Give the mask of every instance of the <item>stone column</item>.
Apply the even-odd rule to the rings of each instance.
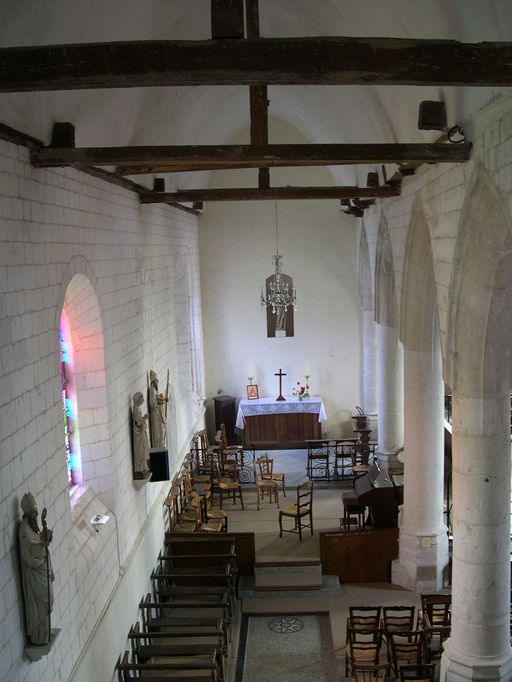
[[[378,458],[386,466],[390,457],[395,456],[403,446],[403,346],[399,343],[397,330],[388,326],[376,324],[377,352],[377,395],[378,429],[379,438],[378,445]]]
[[[399,553],[399,558],[393,565],[393,582],[418,592],[435,592],[443,588],[443,570],[448,562],[448,540],[443,515],[444,479],[444,440],[443,425],[444,403],[444,386],[442,378],[441,355],[438,341],[434,352],[404,350],[405,392],[404,477],[404,502],[401,515]]]
[[[453,398],[452,436],[453,458],[453,518],[452,623],[451,636],[445,647],[441,667],[441,680],[448,682],[464,680],[512,680],[512,654],[509,638],[510,578],[510,514],[511,490],[510,395],[485,399],[464,397],[454,391]]]
[[[375,332],[375,325],[373,311],[363,310],[362,331],[362,407],[368,416],[369,427],[372,428],[371,440],[378,440],[377,415],[376,349]]]

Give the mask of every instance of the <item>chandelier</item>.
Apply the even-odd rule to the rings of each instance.
[[[292,306],[297,311],[296,296],[296,290],[294,287],[290,289],[289,283],[284,278],[291,279],[282,273],[282,269],[283,255],[279,254],[278,238],[277,201],[275,207],[276,250],[276,254],[272,258],[275,271],[267,283],[266,297],[264,293],[264,286],[261,287],[261,297],[260,299],[262,307],[271,308],[272,312],[276,317],[280,324],[276,324],[277,329],[283,328],[284,320],[288,308]]]

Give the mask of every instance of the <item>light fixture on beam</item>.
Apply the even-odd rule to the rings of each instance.
[[[447,116],[445,103],[441,101],[422,101],[419,106],[418,127],[419,130],[433,130],[444,131],[447,127]]]
[[[279,254],[278,239],[278,228],[277,201],[275,203],[276,254],[273,257],[273,264],[275,268],[274,274],[266,280],[266,290],[264,295],[264,285],[261,286],[261,291],[260,300],[262,307],[269,308],[276,317],[275,330],[281,332],[285,330],[286,318],[287,311],[291,307],[297,311],[296,292],[290,277],[282,273],[283,254]]]
[[[453,144],[461,144],[465,142],[465,134],[463,128],[456,124],[448,128],[447,119],[446,106],[444,102],[440,101],[420,101],[418,121],[418,129],[423,130],[435,130],[442,131],[445,135],[438,142],[449,140],[447,141]],[[404,166],[399,169],[404,175],[409,173],[404,172]]]

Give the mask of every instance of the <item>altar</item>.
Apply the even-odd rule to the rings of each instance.
[[[257,449],[306,448],[306,440],[321,439],[321,422],[327,420],[322,398],[317,396],[302,400],[290,395],[283,401],[277,401],[272,397],[261,398],[254,400],[242,399],[239,404],[237,416],[236,427],[242,430],[244,447]]]

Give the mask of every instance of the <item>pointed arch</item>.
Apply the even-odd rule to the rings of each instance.
[[[393,255],[391,241],[388,227],[384,217],[382,217],[379,226],[377,238],[375,272],[375,301],[374,305],[375,313],[375,321],[382,325],[392,328],[396,326],[397,318]]]
[[[507,679],[512,663],[510,656],[510,481],[511,477],[510,434],[511,341],[512,327],[512,224],[498,191],[482,167],[477,167],[469,184],[459,223],[449,301],[450,325],[448,338],[450,381],[453,393],[453,605],[452,631],[449,645],[443,654],[446,670],[460,670],[472,657],[486,663],[488,678]],[[502,676],[496,671],[508,668]],[[468,584],[476,587],[468,591]]]
[[[373,281],[371,269],[370,258],[367,235],[364,223],[361,232],[359,246],[359,292],[361,308],[365,311],[373,311],[374,307],[373,286]]]
[[[434,335],[439,333],[438,317],[433,259],[426,217],[421,209],[417,205],[413,210],[413,215],[406,242],[400,311],[401,315],[400,337],[406,349],[416,351],[431,352],[438,342]]]
[[[507,385],[506,390],[510,389],[510,343],[512,324],[511,306],[512,298],[512,270],[510,258],[511,221],[496,189],[480,166],[475,172],[468,188],[467,197],[461,215],[455,252],[449,300],[448,368],[452,387],[467,397],[481,397],[492,396],[504,380]]]

